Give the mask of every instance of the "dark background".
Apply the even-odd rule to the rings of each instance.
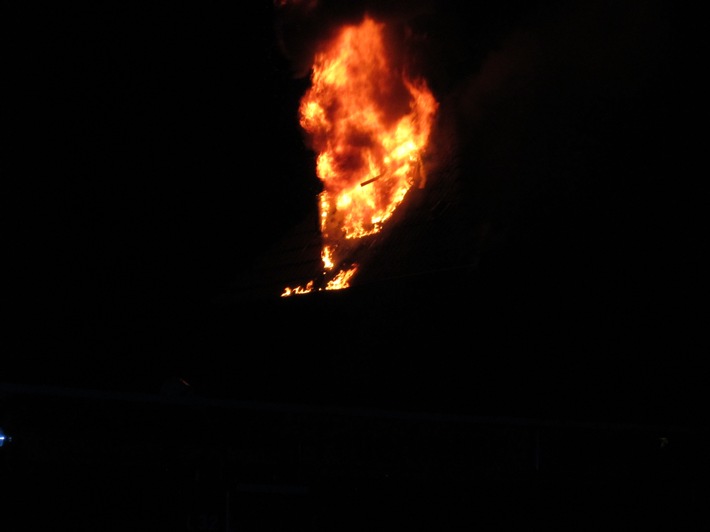
[[[695,165],[698,142],[688,124],[698,112],[700,99],[688,78],[693,48],[686,40],[693,24],[665,2],[506,2],[477,4],[379,2],[374,8],[415,28],[418,65],[442,105],[438,141],[452,156],[442,164],[454,173],[470,224],[461,235],[476,234],[477,267],[467,273],[379,282],[334,296],[297,301],[239,300],[231,288],[249,278],[252,264],[315,211],[319,186],[311,153],[297,123],[297,105],[309,82],[302,74],[308,45],[335,22],[353,19],[367,3],[325,2],[313,20],[295,13],[275,13],[271,2],[127,7],[121,5],[61,6],[13,13],[7,46],[9,163],[7,174],[7,339],[0,382],[21,386],[4,390],[3,423],[28,428],[22,417],[56,402],[57,418],[83,411],[97,428],[83,435],[95,465],[80,469],[78,495],[103,482],[89,473],[98,462],[119,486],[126,480],[115,454],[98,451],[114,429],[95,412],[110,392],[183,396],[182,377],[199,397],[252,401],[544,419],[653,424],[705,431],[704,251],[702,173]],[[150,516],[175,515],[171,489],[177,463],[197,472],[221,470],[167,451],[161,459],[167,470],[150,467],[152,453],[186,418],[209,425],[215,447],[260,450],[270,438],[232,447],[238,420],[206,406],[156,428],[157,419],[173,420],[171,412],[136,414],[130,425],[148,441],[136,462],[136,477],[167,496]],[[598,485],[575,473],[595,447],[585,438],[578,457],[566,446],[565,482],[547,479],[544,487],[515,473],[514,502],[527,501],[545,515],[553,514],[565,488],[574,484],[587,512],[611,473]],[[17,480],[31,470],[46,481],[71,471],[70,460],[37,444],[36,451],[7,460],[9,477]],[[182,502],[204,498],[190,519],[211,518],[213,501],[225,493],[183,478]],[[502,499],[480,487],[454,490],[458,502],[438,502],[440,511],[462,508],[484,492],[503,509]],[[414,473],[417,496],[398,498],[401,509],[429,493],[431,476],[417,475],[437,461],[408,470],[406,460],[395,467]],[[254,459],[252,468],[273,472],[296,460],[271,449],[272,462]],[[297,502],[256,504],[310,514],[325,499],[315,497],[307,508]],[[646,492],[652,501],[697,499],[699,492]],[[358,468],[345,458],[340,454],[339,494]],[[390,424],[358,433],[399,443]],[[314,470],[293,477],[310,487],[329,484]],[[78,523],[90,523],[119,508],[106,502]],[[696,442],[675,458],[691,469],[700,447]],[[294,423],[275,431],[281,441],[304,437]],[[605,509],[622,503],[628,493],[620,488],[602,502]],[[222,481],[248,484],[239,471],[224,467]],[[55,399],[90,389],[81,406]],[[392,495],[373,475],[362,489]],[[450,230],[441,241],[464,247],[471,243]],[[485,476],[503,493],[511,487],[490,470]],[[642,516],[647,508],[640,495],[628,519]],[[250,430],[258,432],[271,422],[249,419]],[[38,415],[33,436],[52,424]],[[668,462],[662,478],[680,478]],[[119,407],[111,416],[129,418],[129,409]],[[62,503],[77,511],[78,504],[67,494]],[[80,413],[66,423],[83,427]],[[451,288],[464,280],[468,292]],[[340,316],[357,325],[343,328]],[[538,490],[531,504],[528,488]]]
[[[180,330],[264,248],[313,207],[312,157],[304,151],[295,114],[303,83],[294,81],[286,62],[277,49],[271,3],[259,2],[244,8],[217,6],[131,9],[114,6],[82,6],[22,12],[10,40],[12,69],[12,136],[19,142],[9,197],[11,256],[14,327],[19,336],[15,358],[25,380],[72,381],[72,375],[94,374],[85,384],[98,387],[117,384],[143,389],[171,372],[170,350],[179,344]]]
[[[61,8],[19,13],[9,38],[11,169],[7,181],[10,301],[13,370],[3,380],[156,391],[163,380],[220,363],[197,354],[217,331],[204,328],[222,311],[213,304],[250,271],[251,263],[315,210],[319,186],[311,153],[297,123],[298,102],[308,85],[303,69],[311,43],[335,24],[356,18],[368,3],[325,3],[312,15],[275,11],[271,2],[256,2],[240,8],[214,5],[132,9],[116,6]],[[456,3],[382,3],[373,9],[415,27],[417,64],[441,103],[439,144],[450,152],[469,226],[462,233],[479,232],[480,267],[472,276],[488,295],[460,300],[433,289],[391,311],[420,308],[421,323],[452,320],[467,330],[482,315],[506,340],[504,351],[521,353],[528,370],[552,351],[570,350],[549,363],[548,373],[575,359],[573,372],[649,379],[642,395],[694,393],[698,368],[702,258],[701,199],[696,186],[698,172],[685,167],[692,149],[684,119],[694,110],[693,88],[684,82],[687,62],[682,18],[665,3],[501,3],[462,10]],[[308,331],[300,343],[285,348],[316,353],[318,331],[330,334],[317,311],[282,316],[282,322],[260,322],[255,329]],[[219,348],[256,352],[265,333],[253,337],[254,324],[240,328],[239,317],[255,313],[245,308],[226,318]],[[445,237],[453,248],[471,245],[452,230]],[[536,335],[538,343],[525,341],[516,326]],[[491,372],[517,366],[512,357]],[[443,349],[429,355],[434,366]]]

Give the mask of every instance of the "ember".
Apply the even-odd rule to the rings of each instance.
[[[317,154],[316,172],[324,187],[319,197],[319,217],[323,246],[321,254],[326,282],[320,288],[310,281],[305,287],[287,288],[281,295],[301,294],[320,289],[330,290],[348,288],[359,266],[351,261],[359,239],[379,232],[401,203],[412,185],[423,187],[422,157],[427,145],[438,104],[423,79],[410,79],[404,65],[394,59],[396,55],[387,45],[385,25],[366,15],[360,24],[344,26],[336,36],[317,51],[311,73],[312,85],[300,102],[300,122]]]

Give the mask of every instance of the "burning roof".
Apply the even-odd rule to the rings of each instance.
[[[620,98],[652,77],[652,62],[639,60],[647,49],[661,48],[661,10],[637,14],[627,4],[611,10],[580,1],[568,9],[509,1],[498,6],[478,6],[479,14],[461,14],[453,3],[276,1],[277,35],[296,77],[310,78],[294,117],[302,126],[304,143],[314,156],[314,171],[323,187],[314,201],[315,210],[236,284],[238,293],[290,295],[339,288],[381,280],[475,268],[484,253],[488,262],[502,249],[522,254],[552,246],[560,234],[552,219],[588,208],[584,195],[592,174],[603,171],[600,161],[583,160],[606,133],[603,117],[594,109],[609,97],[609,86],[618,87]],[[607,64],[600,70],[595,42],[620,53],[602,55]],[[599,29],[611,13],[617,22],[612,33]],[[630,32],[637,36],[630,47],[624,40]],[[604,150],[614,141],[609,136],[600,146]]]

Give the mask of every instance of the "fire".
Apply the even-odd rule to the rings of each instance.
[[[379,232],[401,203],[412,186],[425,187],[425,175],[422,159],[427,146],[438,104],[423,79],[411,79],[387,43],[384,24],[366,15],[360,24],[344,26],[339,33],[316,53],[311,76],[312,85],[302,98],[300,105],[300,122],[317,154],[316,172],[323,185],[318,204],[321,235],[323,239],[322,258],[325,281],[318,287],[312,280],[305,287],[287,288],[281,296],[322,290],[347,289],[359,266],[350,260],[359,240]]]

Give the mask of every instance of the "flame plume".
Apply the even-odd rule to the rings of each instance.
[[[306,132],[317,155],[316,172],[323,185],[318,204],[323,247],[321,253],[324,274],[328,280],[322,288],[311,282],[304,287],[287,288],[282,295],[306,293],[316,289],[346,289],[359,266],[348,260],[360,239],[379,232],[401,203],[412,186],[424,187],[425,179],[422,158],[427,145],[438,104],[423,79],[410,79],[405,70],[395,59],[396,55],[387,45],[384,24],[366,15],[360,24],[344,26],[339,33],[316,53],[311,75],[312,85],[300,102],[300,124]]]

